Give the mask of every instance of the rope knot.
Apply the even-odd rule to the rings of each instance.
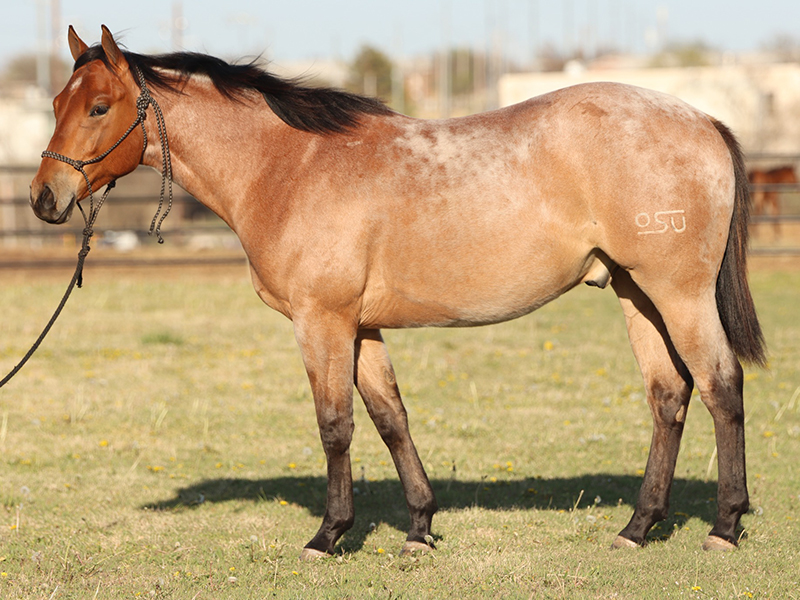
[[[136,103],[137,111],[138,115],[141,120],[146,120],[146,110],[149,106],[151,102],[149,95],[143,93],[137,98]]]

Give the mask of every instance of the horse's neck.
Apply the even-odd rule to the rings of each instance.
[[[241,200],[253,195],[257,172],[263,174],[272,160],[285,160],[287,156],[275,154],[274,144],[264,144],[264,140],[276,141],[270,132],[278,127],[279,121],[259,96],[238,102],[225,98],[206,80],[190,80],[181,94],[158,92],[152,92],[163,111],[172,164],[173,180],[233,227],[243,208]],[[155,118],[147,118],[146,125],[149,142],[142,163],[162,172],[162,149]]]

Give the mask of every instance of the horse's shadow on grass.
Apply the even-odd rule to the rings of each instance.
[[[616,474],[596,474],[565,478],[541,478],[494,481],[484,478],[479,480],[439,479],[431,480],[441,510],[457,510],[475,507],[498,511],[537,510],[569,511],[576,507],[584,509],[596,503],[596,513],[601,514],[604,506],[622,504],[634,507],[642,477]],[[183,510],[196,508],[205,503],[236,501],[268,502],[282,500],[304,507],[312,514],[321,518],[325,512],[326,494],[326,481],[325,477],[287,476],[264,479],[223,478],[206,480],[177,490],[173,498],[151,503],[141,507],[146,510]],[[383,523],[405,532],[410,524],[401,486],[398,480],[354,481],[357,521],[340,546],[345,551],[356,551],[362,548],[370,530],[369,523]],[[692,517],[699,518],[709,524],[713,523],[716,512],[716,483],[690,479],[675,478],[671,498],[672,513],[658,531],[670,531],[676,526],[680,528]],[[655,532],[649,537],[651,541],[662,536]]]

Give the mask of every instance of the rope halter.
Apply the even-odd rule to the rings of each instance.
[[[173,202],[172,169],[171,158],[163,113],[159,105],[150,93],[140,67],[135,67],[141,91],[136,101],[137,115],[135,120],[117,141],[103,153],[89,160],[77,160],[46,149],[42,154],[42,158],[49,158],[64,162],[80,172],[84,178],[90,196],[90,210],[87,216],[80,204],[78,204],[85,221],[83,252],[88,252],[88,242],[93,232],[93,226],[100,208],[117,181],[113,180],[109,183],[101,199],[95,204],[94,192],[88,175],[83,167],[102,161],[122,143],[134,130],[137,126],[141,126],[143,137],[142,156],[147,148],[148,140],[144,122],[147,116],[147,108],[152,105],[155,117],[162,149],[162,182],[158,208],[150,226],[149,235],[155,233],[160,244],[164,241],[161,235],[161,225],[171,210]],[[168,183],[168,199],[167,208],[162,212]]]

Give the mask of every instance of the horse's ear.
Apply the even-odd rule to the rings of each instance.
[[[68,31],[68,42],[71,54],[74,60],[77,61],[80,56],[89,48],[79,37],[71,24]]]
[[[102,24],[102,39],[101,44],[110,64],[115,71],[120,72],[128,69],[128,63],[119,47],[115,41],[112,34],[106,26]]]

